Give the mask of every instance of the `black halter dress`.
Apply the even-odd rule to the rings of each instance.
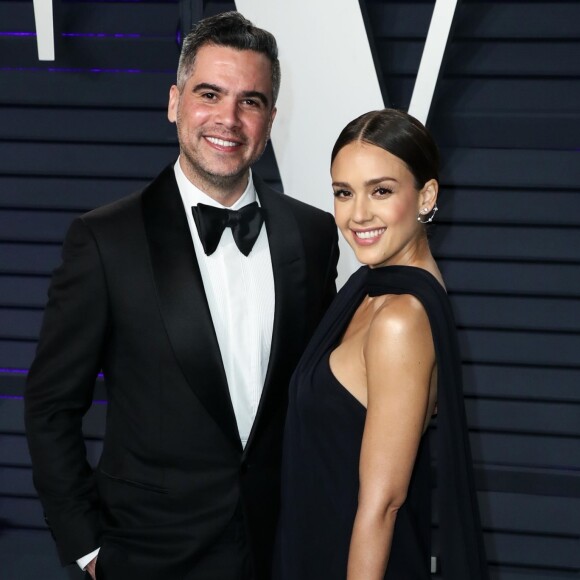
[[[437,280],[425,270],[406,266],[389,266],[373,269],[362,267],[352,276],[334,301],[313,337],[292,378],[288,413],[285,430],[282,478],[282,506],[274,562],[273,580],[345,580],[350,540],[357,508],[359,455],[367,410],[337,380],[330,371],[329,356],[339,342],[355,311],[366,295],[411,294],[420,300],[428,315],[435,347],[438,373],[438,415],[435,427],[422,437],[405,502],[397,516],[389,562],[384,578],[388,580],[429,580],[430,573],[432,510],[437,514],[439,542],[438,554],[442,576],[446,580],[486,580],[488,576],[473,477],[461,382],[461,364],[454,320],[447,295]],[[437,483],[434,511],[431,506],[431,462],[436,464]]]

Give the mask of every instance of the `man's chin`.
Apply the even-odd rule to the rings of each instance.
[[[231,187],[237,185],[242,181],[247,179],[249,168],[247,167],[242,169],[230,172],[204,172],[201,176],[206,182],[211,184],[216,187]]]

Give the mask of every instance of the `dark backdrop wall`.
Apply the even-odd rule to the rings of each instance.
[[[580,4],[576,1],[463,1],[460,5],[430,124],[442,149],[444,162],[441,203],[431,241],[448,283],[461,334],[467,404],[481,508],[493,578],[547,580],[579,578],[580,518],[580,160]],[[37,62],[32,1],[2,0],[0,7],[0,578],[10,580],[42,577],[48,580],[80,577],[74,567],[61,571],[33,487],[23,428],[21,398],[27,369],[33,357],[51,271],[58,263],[62,237],[74,216],[140,188],[177,155],[175,133],[165,116],[168,88],[173,83],[178,54],[176,38],[180,12],[178,0],[158,2],[59,1],[57,19],[60,34],[56,63]],[[389,105],[407,108],[434,1],[363,0]],[[106,406],[102,386],[97,383],[96,401],[86,420],[87,449],[93,461],[97,461]],[[260,163],[260,172],[277,187],[282,187],[271,150]],[[205,15],[232,8],[233,2],[205,2]]]
[[[580,2],[474,1],[461,1],[430,124],[443,153],[442,194],[432,245],[447,282],[457,318],[463,352],[466,399],[488,557],[494,577],[505,579],[533,578],[537,580],[580,577],[580,268],[580,151],[580,40],[577,25],[580,21]],[[419,1],[393,2],[368,0],[366,4],[388,98],[395,107],[407,108],[434,2]]]

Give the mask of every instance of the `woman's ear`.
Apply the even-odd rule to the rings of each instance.
[[[436,205],[438,193],[439,186],[437,180],[432,179],[425,183],[425,184],[419,193],[419,206],[420,210],[427,209],[427,213],[433,210]]]

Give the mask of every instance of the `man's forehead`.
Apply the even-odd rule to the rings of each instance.
[[[246,57],[256,61],[261,60],[265,63],[270,64],[270,61],[266,54],[252,49],[240,49],[235,47],[224,45],[220,45],[210,42],[201,46],[198,50],[195,60],[198,60],[200,57],[205,58],[227,58]]]
[[[239,50],[231,47],[212,44],[208,44],[202,46],[198,51],[192,64],[190,71],[190,75],[195,73],[196,69],[218,67],[222,64],[225,66],[236,66],[241,68],[245,68],[263,73],[265,77],[270,77],[272,72],[272,64],[267,56],[260,52],[248,49]]]
[[[226,82],[230,76],[240,81],[239,91],[251,91],[258,90],[272,92],[272,65],[267,56],[257,51],[246,49],[239,50],[235,48],[211,44],[207,44],[200,48],[188,75],[187,84],[196,86],[201,83],[205,83],[220,86],[220,80]],[[227,86],[220,87],[225,91]],[[256,80],[260,86],[257,86]]]

